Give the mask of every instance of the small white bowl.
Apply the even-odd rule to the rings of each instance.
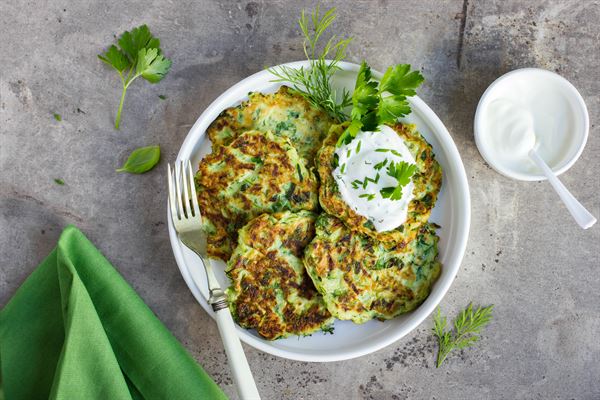
[[[570,133],[568,149],[559,159],[551,161],[546,160],[553,171],[558,175],[566,171],[574,164],[581,154],[586,144],[589,130],[589,117],[586,105],[582,97],[578,91],[571,83],[561,76],[551,71],[535,68],[524,68],[511,71],[496,79],[485,91],[478,104],[474,121],[474,134],[477,147],[482,156],[489,165],[498,172],[508,177],[519,180],[530,181],[546,180],[545,176],[532,164],[530,172],[517,169],[510,165],[504,164],[494,155],[495,151],[486,138],[488,134],[484,127],[485,111],[491,102],[501,97],[519,82],[536,80],[541,83],[545,82],[552,83],[559,90],[561,98],[568,104],[567,111],[574,128]]]

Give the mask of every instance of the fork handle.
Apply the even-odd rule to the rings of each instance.
[[[226,307],[216,311],[216,320],[228,360],[239,397],[243,400],[261,400],[253,377],[233,321],[229,308]]]

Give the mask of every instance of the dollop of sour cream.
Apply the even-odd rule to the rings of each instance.
[[[490,103],[488,111],[488,130],[493,147],[499,157],[506,163],[519,163],[528,159],[528,153],[536,145],[536,135],[534,131],[534,122],[532,114],[522,107],[519,107],[517,103],[508,99],[500,98]]]
[[[377,132],[360,132],[353,141],[348,144],[340,146],[336,151],[338,158],[338,165],[332,173],[337,184],[342,198],[355,212],[371,221],[378,232],[388,231],[398,227],[406,221],[409,203],[413,198],[414,185],[412,180],[403,187],[401,200],[395,200],[381,197],[380,190],[387,187],[396,187],[398,183],[395,178],[387,174],[387,167],[390,162],[398,163],[403,161],[415,165],[415,160],[404,142],[392,128],[382,125]],[[366,185],[356,184],[357,181],[364,182],[366,178],[371,178]],[[386,163],[378,171],[375,167],[381,163]],[[379,173],[379,179],[375,178]]]

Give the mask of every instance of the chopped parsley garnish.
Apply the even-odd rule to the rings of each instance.
[[[380,148],[375,150],[377,152],[390,152],[395,155],[399,157],[402,157],[402,154],[398,152],[399,151],[392,149],[388,149]]]
[[[361,187],[365,190],[369,182],[373,182],[373,183],[377,184],[380,178],[380,174],[378,172],[375,177],[376,178],[365,177],[363,181],[356,179],[352,182],[351,183],[353,188],[358,190],[360,186]]]
[[[380,170],[387,164],[388,160],[387,157],[384,161],[377,163],[374,167],[375,170]]]
[[[380,190],[380,193],[383,198],[388,198],[391,200],[400,200],[402,197],[402,193],[403,187],[407,185],[410,181],[410,179],[416,170],[416,165],[407,163],[403,161],[397,163],[391,162],[387,168],[387,174],[397,180],[397,185],[394,187],[386,187]]]
[[[57,178],[53,180],[55,181],[54,182],[59,185],[64,185],[65,183],[63,179]]]
[[[360,195],[359,194],[359,198],[366,198],[368,202],[369,201],[373,200],[375,198],[375,194],[365,193]]]
[[[262,164],[263,162],[262,158],[257,156],[253,156],[252,158],[251,156],[251,161],[258,164]]]
[[[166,100],[167,98],[167,96],[165,95],[158,95],[158,98],[162,100]]]
[[[345,163],[343,164],[342,165],[340,169],[340,172],[343,174],[345,172],[346,164]]]
[[[55,120],[60,122],[61,120],[62,122],[62,118],[60,114],[56,113],[54,113],[53,116]]]
[[[358,143],[356,147],[356,153],[357,155],[360,151],[361,147],[361,141],[358,141]]]

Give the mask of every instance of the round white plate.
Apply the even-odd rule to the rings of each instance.
[[[433,286],[431,294],[423,304],[412,312],[384,322],[372,321],[359,325],[346,321],[336,321],[334,335],[319,332],[307,337],[293,337],[272,341],[263,340],[255,331],[237,327],[241,340],[254,347],[271,354],[295,360],[320,362],[343,360],[361,356],[378,350],[398,340],[415,328],[434,310],[449,288],[461,264],[467,241],[470,223],[470,198],[465,170],[456,147],[446,128],[432,110],[419,97],[409,98],[412,112],[404,121],[416,124],[418,130],[433,147],[436,157],[443,169],[443,186],[430,220],[440,225],[439,258],[443,265],[441,276]],[[211,152],[211,144],[205,133],[208,126],[224,109],[234,106],[247,99],[247,94],[254,91],[275,92],[281,84],[270,82],[273,77],[268,71],[261,71],[241,81],[219,96],[201,115],[191,129],[178,154],[177,161],[191,159],[193,165],[197,165],[203,156]],[[208,292],[207,286],[196,287],[189,273],[199,274],[204,283],[206,279],[200,259],[179,241],[169,216],[169,236],[177,264],[186,283],[201,306],[214,318],[214,314],[207,302]],[[334,85],[338,91],[345,87],[352,92],[359,65],[342,62],[340,71],[336,74]],[[224,272],[225,264],[219,260],[213,262],[219,280],[223,287],[229,286],[229,281]],[[291,67],[309,66],[307,61],[285,64]],[[379,79],[383,75],[373,70],[374,76]]]

